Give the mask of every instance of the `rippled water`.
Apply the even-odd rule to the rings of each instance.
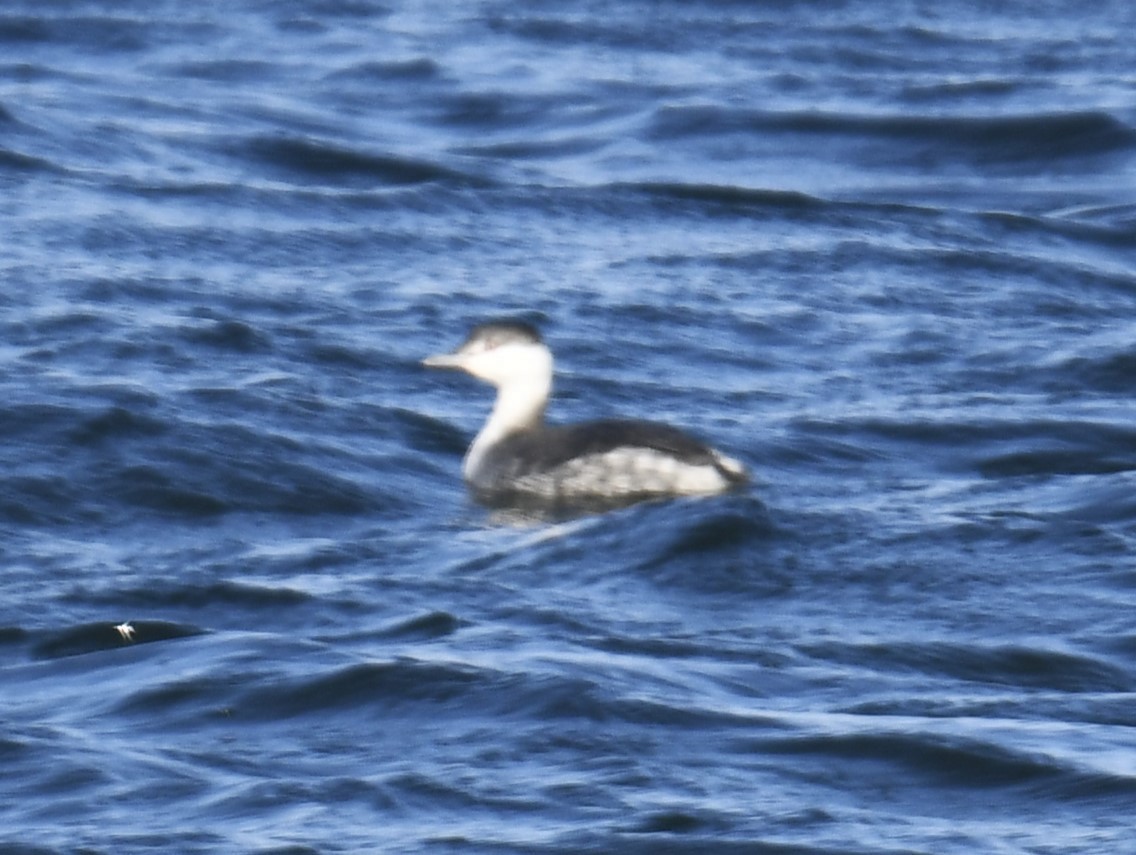
[[[0,9],[0,424],[0,579],[0,848],[13,852],[272,851],[1119,853],[1131,848],[1136,775],[1136,411],[1136,17],[1130,4],[973,4],[497,3],[13,2]],[[746,461],[758,479],[750,492],[556,521],[519,520],[477,508],[460,485],[460,458],[490,405],[488,389],[420,369],[420,357],[455,345],[474,321],[514,313],[540,323],[559,360],[554,419],[639,415],[683,425]]]

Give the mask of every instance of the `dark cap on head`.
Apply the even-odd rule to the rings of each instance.
[[[494,347],[513,342],[524,343],[541,343],[542,339],[538,330],[532,325],[523,321],[508,319],[481,323],[472,329],[463,347],[476,341],[480,341],[487,346]]]

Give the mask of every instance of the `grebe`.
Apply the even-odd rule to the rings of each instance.
[[[749,478],[744,466],[672,426],[643,421],[605,420],[567,426],[545,426],[543,417],[552,387],[553,357],[534,326],[516,321],[500,321],[477,325],[454,353],[427,357],[424,366],[459,369],[496,386],[498,395],[490,416],[474,440],[463,461],[463,477],[478,499],[495,505],[510,502],[623,504],[643,499],[671,496],[719,494],[744,484]]]

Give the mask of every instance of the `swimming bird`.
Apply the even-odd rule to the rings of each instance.
[[[454,352],[425,358],[425,367],[458,369],[495,386],[498,392],[491,414],[465,454],[462,470],[466,483],[477,498],[489,504],[532,503],[561,505],[590,504],[624,504],[648,498],[722,493],[746,483],[748,476],[744,465],[674,427],[649,421],[605,420],[562,426],[549,426],[543,421],[553,381],[553,356],[536,329],[528,323],[510,320],[478,324]]]

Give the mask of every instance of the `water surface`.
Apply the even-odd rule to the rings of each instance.
[[[1136,393],[1136,53],[1130,4],[882,4],[796,3],[768,9],[733,3],[385,3],[15,3],[0,11],[0,372],[2,581],[0,604],[0,845],[27,852],[1120,852],[1131,846],[1135,717]],[[757,479],[746,493],[552,522],[503,517],[471,504],[460,483],[460,456],[489,408],[490,390],[418,366],[483,318],[519,314],[540,324],[559,361],[553,419],[641,416],[684,426],[747,462]]]

